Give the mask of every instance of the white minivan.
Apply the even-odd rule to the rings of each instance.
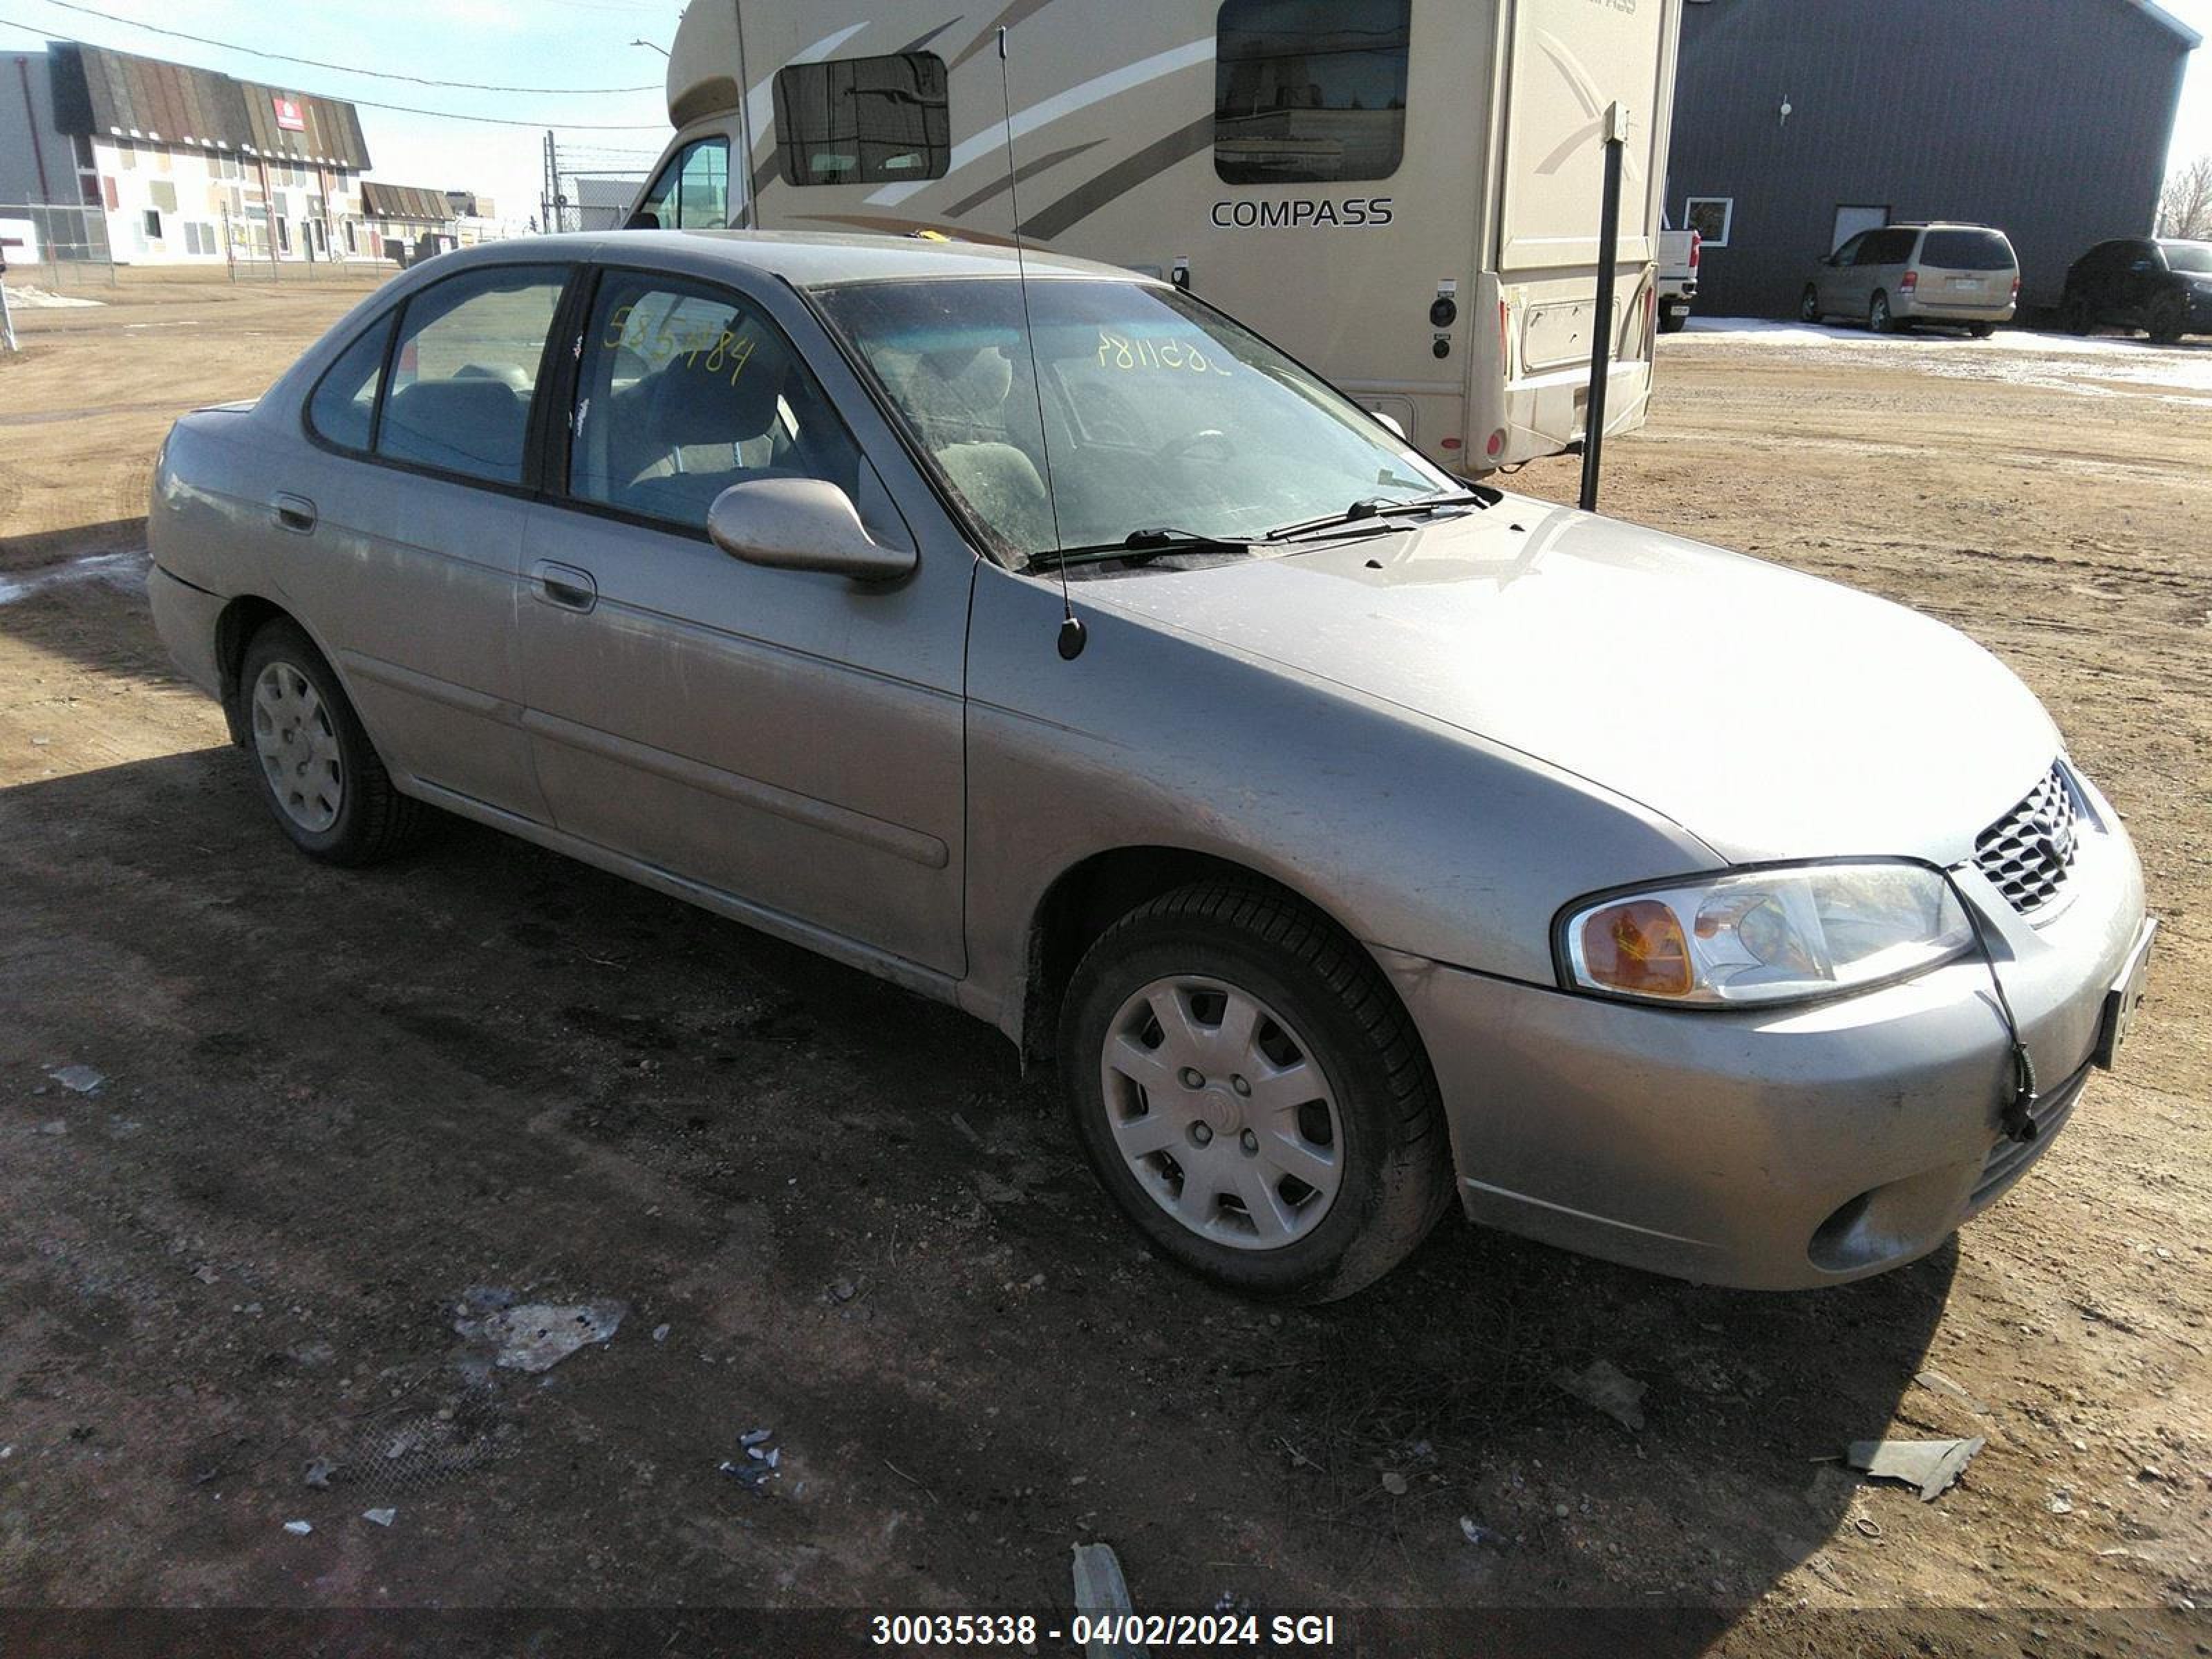
[[[1873,332],[1885,333],[1921,324],[1942,324],[1961,327],[1977,337],[1985,337],[2014,316],[2020,287],[2018,258],[2005,233],[1990,227],[1953,223],[1894,224],[1859,233],[1817,264],[1802,293],[1799,314],[1808,324],[1835,317],[1863,320]]]

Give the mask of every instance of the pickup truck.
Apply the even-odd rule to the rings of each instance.
[[[1701,233],[1693,228],[1677,231],[1662,229],[1660,235],[1658,264],[1659,325],[1662,332],[1679,332],[1686,326],[1697,291],[1702,240]]]

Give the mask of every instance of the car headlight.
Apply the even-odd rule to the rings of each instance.
[[[1761,869],[1698,878],[1579,901],[1563,913],[1557,941],[1563,975],[1573,988],[1675,1006],[1745,1006],[1810,1000],[1907,977],[1948,961],[1972,945],[1976,934],[1949,883],[1933,867],[1901,862],[1861,861]]]

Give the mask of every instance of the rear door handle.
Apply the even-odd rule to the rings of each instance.
[[[301,535],[312,534],[319,521],[319,513],[313,502],[303,497],[289,494],[279,494],[272,500],[271,507],[277,526],[283,530]]]
[[[538,561],[532,567],[532,576],[535,594],[544,603],[580,613],[588,613],[595,608],[599,593],[592,574],[577,568],[550,561]]]

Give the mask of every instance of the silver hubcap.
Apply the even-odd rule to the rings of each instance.
[[[287,817],[304,831],[319,834],[331,830],[343,805],[344,781],[338,741],[330,715],[312,683],[293,665],[276,661],[265,667],[255,684],[252,698],[252,722],[257,750],[272,794]]]
[[[1102,1057],[1102,1080],[1110,1131],[1128,1167],[1150,1197],[1192,1233],[1234,1249],[1280,1249],[1310,1232],[1327,1214],[1340,1187],[1343,1162],[1341,1121],[1330,1085],[1304,1039],[1266,1004],[1223,981],[1181,975],[1149,984],[1127,999],[1109,1025]]]

